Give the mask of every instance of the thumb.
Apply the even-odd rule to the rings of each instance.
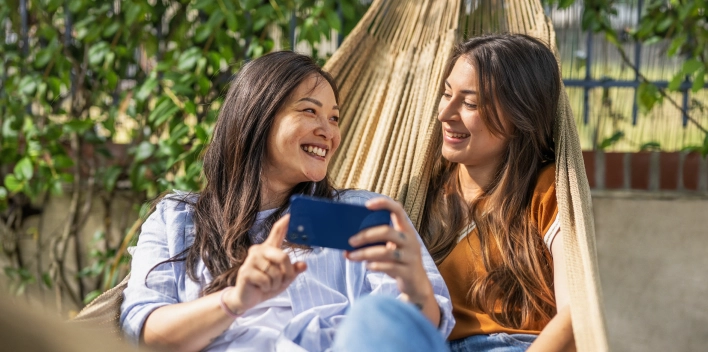
[[[285,237],[287,232],[289,221],[290,215],[288,214],[276,221],[271,230],[268,237],[264,242],[264,244],[278,248],[281,248]]]

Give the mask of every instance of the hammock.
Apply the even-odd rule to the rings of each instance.
[[[343,138],[339,153],[333,159],[331,174],[337,186],[368,189],[387,195],[403,203],[412,221],[419,226],[430,174],[426,172],[428,164],[433,162],[435,142],[442,135],[435,116],[438,99],[436,95],[453,45],[465,33],[472,35],[507,32],[528,34],[547,43],[559,57],[555,44],[555,33],[538,0],[450,0],[446,1],[424,0],[377,0],[324,67],[336,78],[344,104],[341,130]],[[574,119],[564,87],[554,129],[556,145],[556,190],[563,233],[573,326],[578,351],[608,351],[605,329],[601,292],[595,253],[594,226],[590,194]]]
[[[402,202],[414,224],[419,225],[430,175],[426,173],[435,153],[433,149],[442,133],[434,118],[438,101],[436,93],[453,46],[464,32],[471,35],[499,32],[525,33],[550,44],[557,56],[554,31],[538,0],[447,0],[374,0],[369,10],[324,67],[336,78],[344,103],[341,130],[343,138],[340,150],[331,164],[331,174],[335,184],[341,187],[363,188],[387,195]],[[608,350],[597,265],[595,257],[594,225],[591,209],[591,200],[578,137],[567,95],[562,93],[554,132],[556,143],[556,188],[564,240],[575,342],[579,351],[603,352]],[[99,326],[109,326],[116,329],[123,289],[127,284],[127,278],[117,286],[95,299],[73,320]]]

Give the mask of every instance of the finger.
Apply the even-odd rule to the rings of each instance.
[[[391,262],[369,262],[366,264],[366,268],[372,271],[380,272],[384,273],[393,278],[397,278],[401,276],[400,274],[405,266],[403,264]]]
[[[272,287],[276,288],[281,286],[282,282],[286,279],[288,268],[292,266],[288,255],[282,249],[271,247],[263,247],[263,256],[268,262],[268,269],[264,271],[271,277]]]
[[[412,225],[409,221],[406,213],[401,204],[391,199],[384,197],[378,197],[370,200],[366,202],[366,207],[371,210],[381,210],[383,209],[391,211],[393,227],[397,230],[406,233],[413,233],[415,231]]]
[[[265,273],[263,271],[251,268],[251,269],[244,272],[245,276],[244,278],[246,283],[254,286],[258,288],[263,292],[270,292],[272,288],[271,278]]]
[[[350,238],[348,243],[353,247],[360,247],[364,245],[369,244],[392,242],[398,246],[404,246],[407,242],[407,238],[411,237],[389,226],[383,225],[365,229]]]
[[[388,246],[371,246],[373,247],[368,247],[347,253],[347,259],[354,261],[384,262],[406,263],[404,261],[412,256],[410,255],[405,255],[401,249],[391,248]]]
[[[275,222],[270,232],[268,238],[263,243],[272,247],[281,248],[286,235],[289,222],[290,215],[287,214]]]
[[[281,285],[281,289],[285,289],[296,279],[299,274],[305,271],[307,267],[306,263],[302,262],[297,262],[295,263],[294,263],[290,266],[292,270],[292,275],[286,275]]]

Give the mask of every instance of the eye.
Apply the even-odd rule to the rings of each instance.
[[[310,113],[312,114],[316,114],[316,113],[315,109],[311,108],[307,108],[302,111],[304,112]]]
[[[452,95],[452,94],[447,91],[446,90],[443,94],[443,98],[444,97],[448,99],[451,99]]]
[[[330,121],[332,121],[338,124],[340,120],[340,117],[338,116],[332,116],[330,119]]]
[[[471,110],[473,110],[477,109],[477,104],[475,103],[464,102],[465,107]]]

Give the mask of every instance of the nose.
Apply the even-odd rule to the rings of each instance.
[[[326,117],[318,119],[319,125],[314,131],[316,135],[321,137],[327,140],[332,140],[337,132],[339,127],[334,126],[327,121],[329,119]]]
[[[444,96],[441,97],[438,109],[438,115],[437,117],[439,121],[444,122],[450,121],[459,120],[459,113],[456,108],[456,104],[455,104],[453,99],[447,100]]]

